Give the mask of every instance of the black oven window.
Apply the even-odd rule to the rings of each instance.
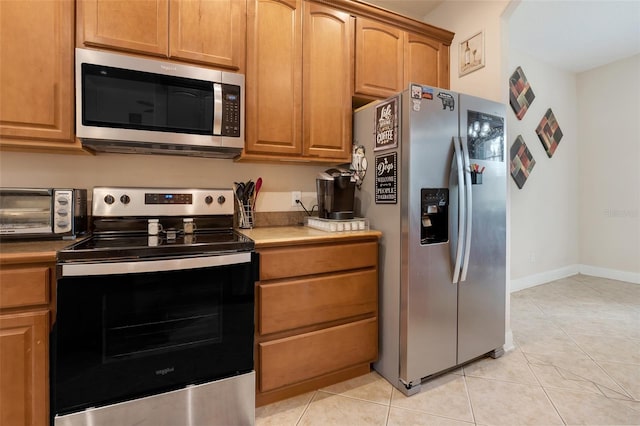
[[[103,322],[103,362],[121,359],[125,357],[143,357],[155,353],[181,350],[189,346],[197,346],[220,343],[222,336],[222,285],[218,283],[201,282],[190,285],[187,292],[182,286],[160,285],[153,280],[141,278],[128,289],[121,288],[104,294],[102,302]]]

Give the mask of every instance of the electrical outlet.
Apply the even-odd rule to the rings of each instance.
[[[301,200],[301,191],[292,191],[291,194],[291,206],[294,207],[298,206],[298,205],[297,201]]]

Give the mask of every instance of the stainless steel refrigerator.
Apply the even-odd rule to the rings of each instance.
[[[507,168],[505,142],[505,106],[495,102],[433,87],[411,84],[406,90],[391,98],[362,107],[354,113],[354,166],[361,179],[366,165],[366,173],[356,194],[356,210],[359,216],[368,218],[371,227],[382,231],[380,255],[380,356],[373,368],[408,396],[417,393],[423,380],[484,355],[500,356],[505,339],[506,243],[506,210]]]

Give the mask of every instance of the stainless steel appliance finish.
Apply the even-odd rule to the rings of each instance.
[[[255,375],[253,371],[254,295],[258,266],[253,241],[233,229],[233,191],[229,189],[97,187],[93,192],[92,235],[58,252],[56,318],[51,334],[51,422],[56,425],[147,425],[254,424]]]
[[[56,238],[71,239],[87,231],[88,222],[87,213],[87,194],[85,189],[0,188],[0,238],[7,238],[18,239],[22,238],[49,239]]]
[[[441,89],[413,84],[397,96],[399,137],[397,147],[376,149],[376,110],[390,100],[363,107],[354,114],[354,144],[364,146],[370,164],[387,155],[397,155],[396,202],[376,202],[380,192],[390,190],[374,177],[365,179],[361,188],[356,194],[360,215],[369,219],[371,226],[383,232],[380,271],[380,357],[373,367],[406,395],[417,393],[423,380],[488,353],[494,356],[501,355],[505,337],[506,241],[506,211],[507,169],[505,143],[505,108],[502,104]]]
[[[244,145],[244,75],[173,62],[154,60],[94,50],[76,49],[76,132],[83,145],[97,152],[181,155],[222,158],[233,158],[239,155]]]
[[[189,386],[178,390],[103,407],[95,408],[57,418],[55,420],[55,426],[85,426],[89,425],[148,426],[168,426],[234,425],[253,425],[255,421],[255,372],[245,374],[200,385]]]

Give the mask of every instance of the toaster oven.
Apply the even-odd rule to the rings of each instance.
[[[87,189],[80,189],[0,188],[0,239],[71,239],[86,232],[88,228],[87,203]]]

